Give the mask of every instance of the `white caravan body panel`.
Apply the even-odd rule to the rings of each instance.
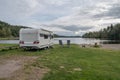
[[[21,29],[19,35],[20,33],[20,39],[19,37],[20,42],[19,43],[20,47],[27,48],[37,48],[35,49],[41,48],[48,47],[53,45],[53,32],[42,29],[31,29],[27,28],[25,29]]]

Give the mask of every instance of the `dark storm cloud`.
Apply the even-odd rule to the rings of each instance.
[[[93,28],[94,27],[85,26],[81,26],[72,25],[68,26],[64,26],[61,28],[72,31],[76,31],[83,30],[83,31],[88,30]]]
[[[116,4],[118,5],[115,5],[108,11],[106,15],[116,18],[120,18],[120,4]]]
[[[120,3],[119,3],[112,5],[112,6],[109,10],[99,14],[92,16],[95,18],[110,17],[113,18],[120,18]]]

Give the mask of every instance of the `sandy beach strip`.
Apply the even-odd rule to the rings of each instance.
[[[102,47],[100,48],[107,49],[111,49],[116,50],[120,50],[120,44],[102,44]]]

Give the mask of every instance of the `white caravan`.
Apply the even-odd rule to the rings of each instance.
[[[19,33],[20,35],[20,39],[19,37],[20,42],[19,40],[20,47],[24,48],[27,49],[25,48],[34,49],[38,49],[52,46],[53,44],[53,32],[47,30],[41,29],[33,29],[28,28],[24,29],[21,29]]]

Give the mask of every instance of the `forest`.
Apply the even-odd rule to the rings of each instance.
[[[114,25],[112,24],[106,28],[99,30],[101,31],[90,32],[86,33],[81,37],[86,38],[97,38],[102,39],[115,40],[120,40],[120,24],[116,24]]]
[[[1,21],[0,22],[0,38],[8,38],[15,37],[19,37],[19,30],[22,28],[27,28],[29,27],[15,25],[11,25],[5,22]]]

